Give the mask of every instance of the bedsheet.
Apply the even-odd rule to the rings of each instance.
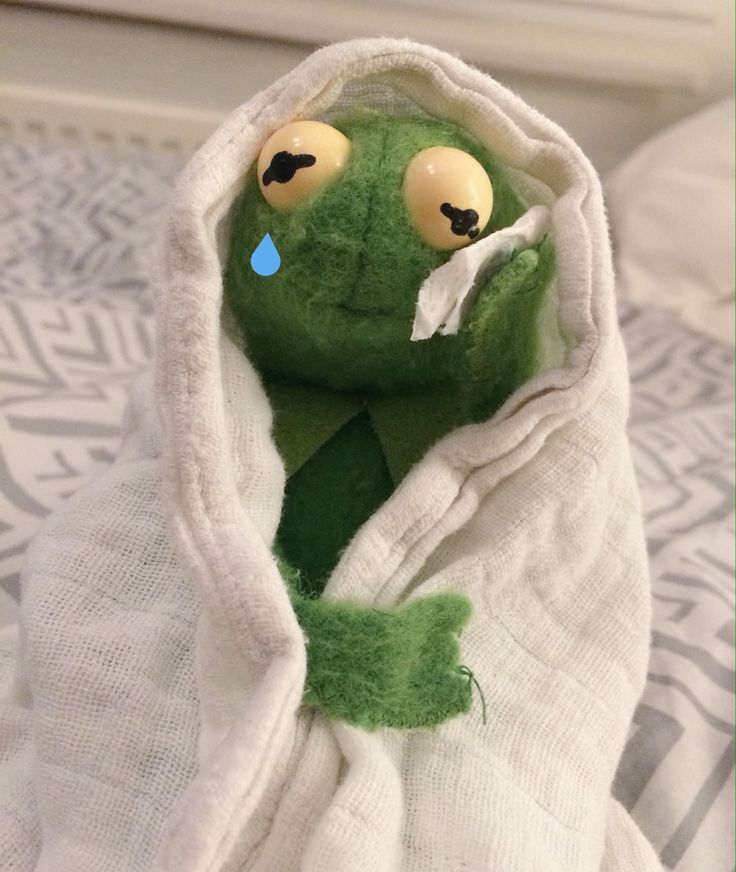
[[[120,422],[131,381],[150,366],[153,344],[152,306],[149,279],[159,229],[174,178],[181,167],[176,159],[144,153],[119,156],[71,147],[6,143],[0,146],[0,168],[3,180],[0,208],[0,617],[12,621],[25,545],[45,515],[115,459]],[[630,436],[644,508],[652,574],[653,616],[652,653],[646,690],[637,709],[613,789],[658,851],[665,867],[683,872],[733,870],[734,601],[733,596],[734,513],[732,348],[685,326],[678,316],[655,307],[621,303],[620,316],[628,350],[633,389]]]

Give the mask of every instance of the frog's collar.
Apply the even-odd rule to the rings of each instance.
[[[407,389],[389,394],[367,394],[340,392],[321,387],[263,375],[262,379],[274,414],[273,436],[288,478],[293,475],[349,422],[362,413],[367,411],[372,428],[378,439],[394,486],[398,486],[413,465],[418,462],[431,446],[450,431],[469,421],[462,394],[452,385],[435,385]]]

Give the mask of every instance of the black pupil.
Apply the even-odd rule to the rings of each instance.
[[[264,186],[268,186],[272,182],[285,183],[291,180],[294,176],[298,169],[314,165],[316,161],[316,156],[309,154],[293,154],[287,151],[279,151],[272,158],[269,166],[263,174],[263,182]]]
[[[480,230],[477,225],[479,218],[478,213],[472,209],[460,209],[449,203],[444,203],[440,206],[440,210],[443,215],[450,219],[451,225],[451,232],[456,235],[461,236],[467,235],[471,240],[479,236]]]

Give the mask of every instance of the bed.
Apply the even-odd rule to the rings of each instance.
[[[640,179],[651,178],[652,147],[633,162],[613,176],[609,185],[609,203],[622,283],[620,318],[628,350],[633,391],[630,433],[644,509],[651,565],[653,605],[652,654],[646,690],[637,710],[613,789],[655,847],[665,868],[684,872],[726,872],[733,869],[734,598],[733,419],[733,345],[722,325],[730,310],[715,302],[710,324],[697,320],[705,305],[673,305],[674,293],[664,300],[634,292],[646,283],[627,260],[628,236],[641,240],[641,227],[630,227],[638,196],[643,199],[642,215],[654,215]],[[0,621],[11,634],[25,547],[43,518],[115,459],[120,421],[131,382],[150,367],[153,350],[152,296],[149,277],[166,204],[180,164],[178,159],[141,151],[117,155],[108,151],[51,144],[8,143],[0,145],[0,165],[6,181],[0,209],[0,526]],[[653,146],[660,166],[662,142]]]

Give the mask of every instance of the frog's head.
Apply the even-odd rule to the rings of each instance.
[[[225,279],[226,299],[244,333],[248,354],[257,366],[271,376],[302,380],[336,389],[388,390],[451,381],[461,336],[437,336],[421,342],[410,342],[418,292],[426,277],[450,258],[454,249],[474,244],[493,231],[511,224],[525,211],[490,151],[453,124],[431,119],[401,118],[365,112],[309,130],[288,125],[268,139],[233,210],[230,248]],[[281,268],[271,276],[258,275],[251,267],[249,258],[266,233],[270,234],[281,256]]]

